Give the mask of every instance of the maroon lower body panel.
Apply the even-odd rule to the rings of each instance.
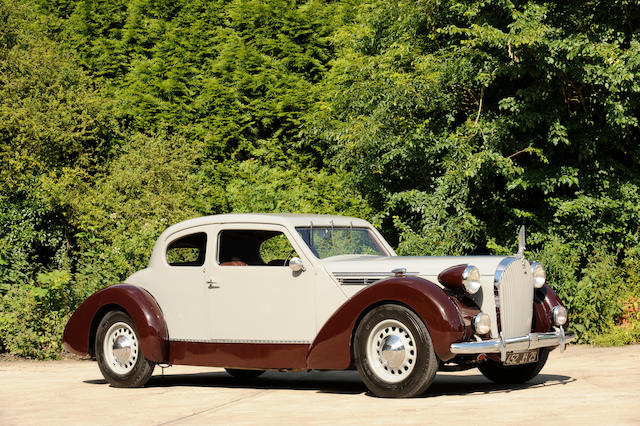
[[[237,368],[270,369],[307,369],[306,359],[310,344],[274,344],[252,343],[225,343],[201,342],[171,341],[169,353],[170,363],[177,365],[190,365],[220,367]]]

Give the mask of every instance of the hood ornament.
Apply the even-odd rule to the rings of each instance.
[[[517,254],[518,256],[522,256],[524,255],[525,247],[525,227],[523,224],[520,228],[518,238],[518,249]]]

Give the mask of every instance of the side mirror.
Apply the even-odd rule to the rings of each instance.
[[[304,265],[302,261],[299,257],[292,257],[289,262],[289,266],[293,272],[298,272],[305,271],[305,269]]]

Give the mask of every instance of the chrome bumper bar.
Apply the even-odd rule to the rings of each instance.
[[[508,352],[520,352],[544,347],[559,346],[562,353],[567,343],[571,341],[575,338],[575,334],[570,331],[565,332],[562,327],[554,327],[556,331],[543,333],[532,333],[522,336],[506,338],[501,333],[500,338],[496,339],[469,342],[453,343],[450,347],[451,353],[457,354],[501,353],[501,360],[504,361]]]

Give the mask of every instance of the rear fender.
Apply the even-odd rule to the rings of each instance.
[[[122,310],[131,317],[138,333],[142,352],[147,359],[154,362],[167,362],[169,358],[168,334],[166,325],[160,308],[154,298],[145,290],[135,286],[123,284],[108,287],[93,294],[79,306],[69,320],[64,330],[63,341],[64,348],[70,352],[83,356],[93,352],[92,346],[95,330],[99,322],[108,311],[115,310]]]
[[[311,369],[347,369],[351,363],[351,339],[359,321],[367,312],[375,307],[386,303],[403,305],[414,311],[424,322],[430,334],[436,354],[440,360],[447,361],[454,356],[450,351],[450,344],[463,338],[465,329],[461,316],[455,305],[443,290],[434,283],[418,277],[395,277],[383,280],[364,288],[347,301],[332,315],[319,332],[310,349],[307,358],[307,366]]]

